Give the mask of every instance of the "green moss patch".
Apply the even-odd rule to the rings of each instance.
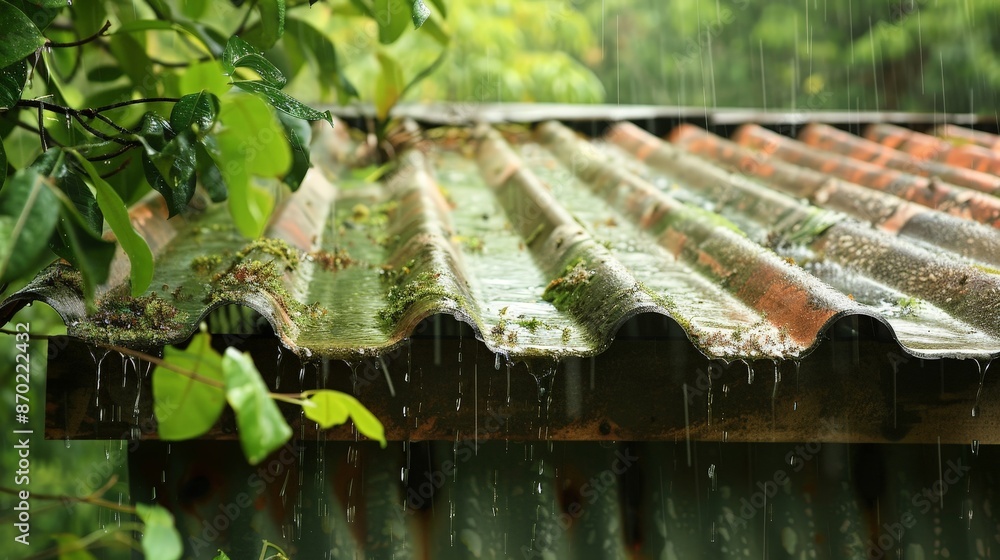
[[[319,250],[310,253],[311,258],[325,269],[329,271],[337,271],[345,269],[358,263],[358,261],[351,257],[347,250],[338,248],[333,251]]]
[[[423,272],[410,279],[408,273],[394,278],[403,280],[389,287],[386,298],[388,303],[377,312],[377,316],[382,325],[387,328],[392,328],[395,324],[416,301],[449,298],[458,300],[456,296],[450,293],[439,283],[440,273]]]
[[[564,267],[562,274],[549,283],[542,295],[544,300],[553,303],[559,310],[565,310],[573,306],[581,294],[581,288],[589,283],[595,272],[587,269],[585,259],[577,258]]]
[[[154,293],[138,297],[128,296],[128,285],[123,285],[110,291],[97,302],[97,310],[91,317],[92,324],[113,329],[120,329],[140,332],[163,331],[170,331],[180,328],[180,321],[186,315]]]

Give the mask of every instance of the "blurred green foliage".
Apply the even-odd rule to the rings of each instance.
[[[588,22],[603,29],[601,56],[594,67],[612,102],[715,107],[762,107],[767,109],[962,112],[995,114],[1000,86],[1000,4],[993,0],[946,2],[926,0],[674,0],[605,0],[565,2],[586,14]]]

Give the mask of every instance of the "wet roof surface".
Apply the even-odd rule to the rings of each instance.
[[[741,126],[729,141],[692,125],[680,125],[664,140],[623,122],[599,138],[585,138],[552,121],[534,130],[439,129],[401,155],[399,168],[387,179],[370,181],[371,169],[360,172],[338,162],[355,148],[342,125],[314,141],[314,164],[299,191],[282,203],[262,241],[248,242],[230,226],[224,206],[169,220],[156,202],[132,211],[158,259],[151,290],[138,300],[126,297],[127,262],[121,261],[98,297],[99,310],[87,313],[72,271],[56,263],[0,307],[4,318],[29,300],[42,299],[64,316],[70,334],[92,341],[149,346],[181,341],[213,308],[229,303],[251,306],[267,318],[286,345],[305,357],[347,358],[382,353],[405,339],[423,318],[444,312],[470,324],[491,350],[515,358],[538,356],[590,356],[605,350],[624,321],[640,313],[664,313],[675,320],[702,354],[721,359],[798,358],[808,353],[831,322],[846,315],[871,315],[889,326],[905,350],[920,357],[985,357],[1000,354],[1000,214],[998,137],[955,127],[940,128],[938,138],[883,124],[872,125],[861,138],[818,123],[803,128],[797,141],[752,124]]]

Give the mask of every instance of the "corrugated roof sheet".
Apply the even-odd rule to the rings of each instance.
[[[794,358],[808,353],[829,323],[848,314],[872,315],[890,326],[904,349],[920,357],[981,357],[1000,355],[1000,201],[995,174],[954,168],[955,152],[976,151],[977,162],[987,161],[988,148],[940,144],[933,158],[907,146],[920,143],[883,124],[872,127],[863,139],[820,124],[804,128],[801,143],[752,124],[739,128],[731,142],[688,124],[676,128],[667,143],[628,123],[615,125],[603,139],[586,139],[553,121],[535,131],[503,134],[487,126],[442,131],[405,152],[390,180],[369,182],[338,160],[353,149],[342,125],[316,140],[314,163],[300,190],[283,202],[263,240],[248,242],[234,231],[223,208],[214,207],[171,221],[155,201],[132,212],[158,258],[152,289],[141,298],[128,298],[123,258],[100,294],[98,311],[87,314],[74,273],[60,263],[51,267],[0,307],[4,318],[31,299],[46,301],[64,317],[70,334],[92,341],[148,346],[184,340],[211,309],[229,302],[253,307],[269,320],[286,345],[303,355],[348,358],[381,353],[405,339],[425,316],[445,312],[471,324],[490,349],[513,358],[594,355],[607,347],[621,323],[641,312],[663,313],[677,321],[700,351],[712,358]],[[996,141],[977,133],[975,143]]]

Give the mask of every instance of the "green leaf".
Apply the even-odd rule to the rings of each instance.
[[[160,506],[136,502],[136,515],[143,521],[144,525],[142,540],[142,549],[147,560],[176,560],[180,558],[183,552],[183,546],[181,538],[174,525],[174,519],[168,510]]]
[[[166,440],[181,440],[195,438],[207,432],[217,421],[226,403],[226,397],[223,389],[201,382],[163,367],[157,367],[153,373],[153,390],[154,412],[158,422],[158,433],[160,438]],[[211,347],[211,336],[204,330],[194,336],[186,350],[171,346],[164,349],[164,361],[169,364],[198,374],[203,377],[223,382],[222,356]]]
[[[423,0],[412,0],[411,7],[411,18],[415,29],[420,28],[428,18],[430,15],[430,11],[424,3]]]
[[[378,24],[379,32],[379,41],[383,44],[390,44],[396,41],[406,29],[408,24],[411,20],[411,12],[401,0],[375,0],[373,10],[375,19]]]
[[[285,18],[286,6],[284,0],[259,0],[256,5],[260,15],[260,24],[257,28],[253,41],[248,41],[261,50],[266,50],[272,47],[281,38],[285,31]]]
[[[64,533],[52,534],[53,541],[55,539],[58,552],[58,560],[96,560],[96,558],[86,550],[86,543],[81,542],[82,539],[76,535]]]
[[[359,97],[359,93],[352,83],[348,80],[340,64],[337,51],[332,41],[324,34],[308,23],[294,18],[289,18],[286,22],[286,32],[283,40],[287,50],[291,51],[295,48],[302,57],[309,57],[316,64],[316,76],[320,78],[318,84],[322,94],[326,95],[331,85],[336,85],[338,93],[338,99],[342,104],[346,104],[348,100]]]
[[[228,196],[228,192],[225,181],[219,168],[216,164],[210,153],[213,150],[206,148],[206,144],[215,145],[215,138],[207,137],[200,140],[195,146],[198,178],[203,187],[209,195],[212,202],[223,202]]]
[[[148,5],[155,11],[158,18],[162,18],[168,20],[172,20],[173,16],[171,8],[169,4],[163,0],[145,0]]]
[[[117,32],[110,36],[108,43],[111,52],[116,62],[128,77],[134,87],[141,95],[150,96],[157,96],[161,75],[152,71],[153,64],[146,52],[146,47],[134,37],[128,34]]]
[[[424,31],[443,47],[447,46],[450,42],[450,37],[437,23],[432,17],[425,22],[423,27]]]
[[[285,443],[292,435],[291,429],[270,395],[249,353],[241,353],[233,348],[228,348],[222,359],[222,368],[225,380],[227,400],[235,412],[241,444],[248,461],[252,464],[257,464]]]
[[[298,190],[302,180],[311,166],[310,157],[310,146],[312,135],[312,128],[306,121],[292,117],[280,112],[278,116],[282,124],[291,149],[292,157],[292,165],[288,172],[282,179],[284,183],[290,187],[292,191]]]
[[[233,36],[228,41],[222,57],[222,66],[228,76],[233,76],[237,68],[245,67],[255,71],[267,84],[277,88],[284,87],[287,81],[283,74],[255,48],[237,36]]]
[[[72,152],[86,172],[96,190],[96,198],[108,224],[130,261],[131,292],[134,297],[142,294],[150,284],[153,272],[153,256],[146,242],[132,227],[127,208],[118,194],[98,173],[91,162],[77,152]]]
[[[270,107],[260,98],[250,95],[236,95],[223,98],[219,119],[223,126],[215,136],[216,142],[214,151],[209,151],[220,171],[228,191],[229,208],[235,224],[242,235],[255,239],[263,232],[274,206],[273,197],[251,183],[251,176],[278,178],[287,173],[292,161],[289,147]],[[206,150],[213,147],[205,144]]]
[[[208,133],[214,124],[220,108],[219,98],[211,93],[203,90],[196,93],[185,95],[173,106],[170,116],[170,124],[175,132],[191,129],[200,136]]]
[[[222,95],[231,89],[231,84],[226,71],[218,60],[211,60],[191,65],[180,77],[180,90],[188,92],[202,90],[218,96]]]
[[[20,10],[5,1],[0,0],[0,50],[0,68],[5,68],[26,57],[45,45],[45,38],[32,21]]]
[[[89,231],[95,237],[100,237],[103,229],[104,218],[94,194],[81,177],[64,166],[56,177],[56,183],[73,204]]]
[[[380,442],[381,447],[385,448],[387,444],[384,433],[384,428],[382,424],[365,406],[352,396],[343,393],[342,403],[347,409],[356,428],[361,434],[373,440]]]
[[[329,110],[321,112],[309,107],[280,90],[261,81],[234,81],[233,85],[239,88],[262,96],[276,109],[293,117],[309,121],[324,120],[333,125],[332,115]]]
[[[306,400],[312,405],[304,405],[303,410],[306,417],[317,423],[324,429],[346,422],[349,417],[349,411],[342,398],[348,396],[340,392],[329,390],[319,390]]]
[[[227,554],[220,549],[217,552],[217,554],[213,560],[230,560],[230,559]]]
[[[447,49],[443,49],[438,56],[429,66],[425,68],[416,75],[413,78],[404,88],[399,97],[402,98],[414,87],[420,82],[430,76],[437,70],[447,57],[448,51]]]
[[[94,67],[88,70],[86,74],[88,82],[103,83],[112,82],[124,76],[124,73],[120,67],[116,65],[104,65]]]
[[[3,145],[2,140],[0,140],[0,189],[2,189],[5,183],[6,179],[8,163],[7,160],[6,152]],[[4,191],[0,190],[0,194]]]
[[[147,153],[163,150],[174,134],[169,122],[158,114],[152,112],[148,112],[143,115],[137,139],[145,145]]]
[[[89,303],[93,301],[95,287],[105,282],[108,276],[110,265],[116,252],[116,245],[93,235],[78,220],[75,212],[64,205],[56,233],[51,239],[49,247],[55,254],[69,262],[82,275],[84,296]]]
[[[324,429],[344,423],[350,417],[361,434],[380,443],[382,447],[386,447],[383,425],[365,406],[352,396],[341,392],[330,390],[317,390],[307,398],[303,408],[306,417],[316,422]]]
[[[17,172],[0,194],[0,215],[12,217],[14,221],[9,230],[4,230],[2,235],[6,257],[0,264],[0,282],[6,282],[24,275],[47,247],[48,241],[56,227],[59,212],[57,199],[46,182],[46,178],[30,167]]]
[[[447,11],[446,4],[444,0],[430,0],[435,7],[440,13],[442,18],[447,18]]]
[[[170,217],[180,213],[186,208],[194,193],[196,186],[197,157],[195,147],[197,142],[192,131],[188,130],[173,138],[161,152],[142,153],[142,163],[145,176],[150,185],[162,195],[167,204]]]
[[[377,56],[381,66],[381,70],[376,79],[374,100],[377,118],[383,121],[387,117],[392,107],[398,102],[405,87],[402,67],[393,57],[380,51]]]
[[[8,3],[16,7],[28,17],[35,25],[40,30],[45,30],[48,26],[68,4],[62,0],[9,0]],[[100,25],[98,24],[94,26],[95,29]]]
[[[20,100],[27,77],[27,64],[26,60],[20,60],[0,70],[0,109],[13,107]]]

